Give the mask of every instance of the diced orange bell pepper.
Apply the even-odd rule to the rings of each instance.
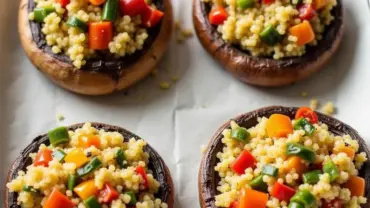
[[[329,2],[328,0],[314,0],[314,5],[316,10],[319,10],[325,7]]]
[[[100,142],[100,138],[98,136],[94,135],[91,136],[85,137],[84,137],[81,142],[82,142],[82,147],[87,148],[92,146],[96,146],[94,147],[99,148],[101,143]]]
[[[88,31],[89,37],[89,48],[95,50],[101,50],[108,49],[109,45],[109,44],[113,39],[113,26],[112,22],[94,22],[89,24],[89,33]]]
[[[266,204],[268,200],[269,197],[268,194],[250,189],[243,188],[241,191],[240,197],[239,199],[238,208],[266,208]]]
[[[89,0],[90,3],[97,6],[102,5],[104,3],[105,3],[106,0]]]
[[[83,182],[74,188],[73,190],[80,198],[84,200],[85,199],[89,198],[90,196],[94,196],[98,194],[99,190],[98,189],[95,185],[95,181],[94,180],[91,180]]]
[[[300,157],[296,156],[292,156],[287,159],[288,162],[286,166],[283,166],[281,171],[282,173],[286,173],[293,169],[294,168],[296,173],[300,175],[304,173],[308,170],[308,168],[304,162]]]
[[[301,23],[296,25],[289,28],[289,31],[290,35],[297,37],[297,45],[304,45],[314,40],[315,38],[315,34],[310,23],[306,20],[305,20]]]
[[[88,162],[89,160],[88,158],[81,149],[75,149],[73,150],[67,154],[64,160],[67,163],[72,163],[76,164],[77,168],[81,167],[82,166]]]
[[[49,162],[53,160],[52,153],[52,151],[47,148],[40,150],[37,154],[34,161],[34,166],[41,166],[48,167]]]
[[[46,201],[43,206],[43,208],[74,208],[74,206],[75,206],[73,202],[69,200],[69,198],[56,189],[54,189]]]
[[[266,127],[267,133],[270,138],[276,138],[285,137],[289,134],[293,133],[293,127],[290,119],[288,116],[280,114],[275,114],[271,115],[267,122]]]
[[[351,196],[358,196],[356,197],[364,196],[365,192],[365,182],[364,178],[363,178],[356,176],[351,176],[348,180],[344,185],[343,187],[349,189],[351,193]]]
[[[345,147],[338,148],[340,149],[336,149],[332,152],[334,152],[334,154],[338,154],[342,152],[346,154],[350,159],[351,157],[351,160],[353,160],[355,156],[356,151],[351,147],[343,146]]]

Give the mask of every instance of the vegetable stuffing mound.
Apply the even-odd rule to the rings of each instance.
[[[248,51],[253,56],[264,56],[271,57],[275,59],[281,59],[285,57],[293,57],[305,55],[307,45],[316,46],[323,37],[325,30],[335,18],[331,13],[332,9],[337,5],[337,0],[201,0],[210,5],[211,9],[208,15],[209,22],[213,25],[217,27],[218,32],[222,34],[222,39],[231,44],[238,45],[244,50]]]
[[[216,190],[220,192],[215,197],[217,207],[240,208],[266,208],[309,208],[316,207],[329,208],[333,207],[360,208],[361,204],[365,204],[368,200],[364,197],[365,191],[365,179],[357,175],[364,162],[368,160],[365,152],[359,152],[359,144],[348,135],[335,135],[329,131],[327,125],[319,121],[316,113],[309,108],[303,107],[297,111],[294,121],[284,114],[274,114],[267,118],[260,118],[257,125],[249,129],[241,127],[232,120],[230,129],[223,130],[222,142],[224,145],[222,152],[217,153],[218,162],[215,168],[221,179]]]
[[[157,26],[163,17],[164,13],[156,8],[154,4],[149,0],[51,0],[33,0],[37,6],[29,14],[29,19],[42,25],[41,31],[45,36],[46,43],[51,47],[51,51],[56,54],[65,54],[72,60],[73,64],[76,68],[80,68],[86,64],[86,60],[96,57],[100,51],[106,51],[117,57],[123,57],[134,53],[143,48],[144,43],[148,37],[147,29]]]
[[[43,144],[39,148],[38,152],[30,154],[33,163],[24,171],[20,171],[17,178],[6,184],[11,192],[18,192],[18,205],[25,208],[41,207],[46,208],[54,208],[58,207],[69,208],[98,208],[102,207],[123,208],[127,207],[146,208],[168,208],[167,204],[154,196],[158,191],[160,184],[152,175],[152,171],[148,168],[149,156],[143,149],[146,145],[145,141],[132,139],[125,143],[122,134],[115,132],[108,132],[92,127],[90,123],[86,123],[81,128],[69,132],[66,127],[59,127],[49,132],[48,135],[51,145],[47,146]]]

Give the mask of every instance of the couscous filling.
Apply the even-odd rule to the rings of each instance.
[[[306,46],[316,46],[323,37],[326,28],[335,18],[331,13],[332,9],[337,5],[337,0],[202,0],[211,6],[212,8],[209,14],[209,19],[210,23],[216,26],[218,31],[222,34],[222,39],[231,44],[237,45],[242,49],[247,51],[253,56],[260,56],[271,57],[275,59],[280,59],[286,57],[302,56],[306,51]]]
[[[348,135],[335,135],[329,131],[327,125],[320,122],[315,112],[305,107],[298,110],[295,119],[291,120],[287,115],[274,114],[269,117],[259,118],[259,123],[255,126],[248,129],[241,127],[232,120],[231,128],[224,130],[222,141],[224,145],[222,151],[217,153],[218,162],[215,168],[221,179],[216,189],[220,192],[215,197],[217,207],[242,208],[248,207],[259,208],[309,208],[313,207],[334,208],[357,208],[368,201],[365,197],[365,180],[358,175],[360,168],[367,159],[365,152],[359,152],[359,144]]]
[[[134,53],[142,49],[145,41],[148,37],[147,29],[155,26],[159,23],[163,16],[163,12],[157,9],[154,3],[150,0],[33,0],[37,6],[34,9],[29,15],[29,20],[42,24],[41,32],[45,35],[45,42],[51,47],[51,51],[56,54],[65,54],[70,58],[76,68],[80,68],[86,64],[86,60],[97,57],[98,51],[106,51],[112,54],[116,57],[123,57]]]
[[[102,207],[123,208],[127,207],[146,208],[167,208],[167,204],[154,196],[158,191],[160,184],[152,175],[152,171],[148,168],[149,156],[143,149],[146,145],[145,141],[132,138],[127,143],[119,132],[108,132],[94,128],[87,122],[83,127],[72,131],[67,131],[67,127],[58,127],[48,133],[51,146],[41,145],[37,153],[31,153],[32,163],[25,171],[20,171],[18,177],[7,184],[10,192],[18,192],[18,204],[25,208],[41,207],[46,208],[62,207],[67,208],[98,208]]]

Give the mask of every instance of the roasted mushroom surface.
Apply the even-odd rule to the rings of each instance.
[[[136,15],[128,12],[124,17],[121,12],[124,0],[115,0],[97,1],[106,3],[96,6],[89,3],[88,8],[82,8],[80,12],[71,13],[77,1],[61,1],[70,3],[69,5],[55,4],[63,7],[44,4],[40,9],[33,0],[22,0],[20,4],[19,13],[18,28],[23,48],[33,64],[50,79],[62,87],[77,93],[89,95],[98,95],[107,94],[127,88],[144,78],[154,69],[165,53],[172,31],[172,7],[169,0],[153,0],[148,10],[153,12],[149,15],[145,13]],[[83,30],[85,37],[70,45],[63,39],[74,33],[79,33],[78,29]],[[63,31],[58,34],[53,25],[56,18],[61,18],[58,28]],[[102,34],[109,34],[107,38],[96,42],[97,38],[106,36],[99,36],[98,32],[103,30]],[[81,51],[78,44],[82,41],[83,53]],[[65,37],[59,38],[59,35],[64,33]],[[46,21],[49,27],[44,29]],[[144,2],[144,0],[137,0],[137,2]],[[111,8],[105,5],[114,5]],[[51,15],[55,16],[47,19]],[[106,33],[103,31],[111,31]]]
[[[53,207],[51,203],[59,203],[65,207],[74,207],[81,203],[88,207],[93,207],[94,202],[105,206],[122,205],[130,206],[144,203],[155,203],[160,207],[174,208],[174,188],[171,176],[168,168],[159,154],[149,145],[136,135],[121,127],[98,123],[75,124],[68,127],[59,127],[35,138],[32,143],[25,148],[13,164],[8,174],[7,183],[5,194],[4,207],[22,207],[19,200],[22,193],[22,200],[27,199],[27,194],[32,194],[34,202],[45,197],[44,206]],[[62,168],[72,165],[77,165],[75,173],[69,175],[66,184],[56,185],[54,189],[41,193],[39,189],[25,184],[20,191],[10,192],[10,189],[18,189],[16,180],[23,182],[18,180],[19,172],[23,170],[26,175],[32,169],[61,165],[57,162],[65,164]],[[115,166],[126,178],[127,184],[117,184],[117,180],[104,180],[104,185],[100,188],[96,182],[100,180],[97,176],[103,171],[109,172]],[[73,148],[69,142],[75,139],[81,148]],[[114,161],[109,162],[110,150],[114,151]],[[66,140],[66,128],[69,132],[70,138]],[[46,152],[53,151],[49,160]],[[116,164],[108,167],[104,167],[111,162]],[[37,156],[33,159],[29,156],[33,153]],[[137,182],[132,178],[140,176]],[[41,195],[45,193],[50,193],[48,197]],[[82,148],[86,148],[83,152],[79,152]],[[52,190],[58,194],[50,194]],[[99,152],[95,150],[100,145]],[[42,184],[44,189],[48,184]],[[102,149],[105,145],[110,147]],[[32,165],[31,169],[25,169],[30,166]],[[147,163],[145,168],[143,162]]]
[[[259,53],[259,51],[274,51],[274,46],[269,46],[268,42],[273,41],[278,41],[282,38],[274,38],[273,34],[278,34],[276,28],[265,27],[263,31],[258,34],[257,47],[252,43],[256,34],[249,36],[232,43],[225,41],[223,36],[230,38],[230,33],[235,32],[231,27],[224,28],[225,35],[220,33],[220,26],[211,24],[210,19],[210,13],[214,10],[208,2],[223,2],[221,1],[215,1],[193,0],[193,20],[197,35],[203,46],[213,58],[221,64],[223,68],[242,81],[253,85],[271,87],[286,85],[291,84],[309,77],[313,73],[322,70],[337,50],[342,39],[344,30],[343,19],[343,6],[341,0],[337,0],[337,5],[332,8],[331,15],[335,18],[330,24],[325,26],[324,33],[320,35],[322,39],[317,41],[317,45],[313,46],[306,46],[305,53],[296,53],[293,57],[288,51],[284,57],[276,56],[275,59],[271,56],[265,56]],[[245,10],[246,19],[251,18],[255,18],[253,24],[257,19],[258,14],[253,16],[247,16],[251,10]],[[246,27],[243,31],[240,27],[238,35],[242,35],[253,28]],[[266,39],[267,43],[262,44],[264,49],[258,47],[260,42],[264,42],[263,38],[267,34],[271,36]],[[217,23],[222,16],[218,10],[215,22]],[[253,45],[253,53],[245,49],[248,45]],[[287,28],[286,35],[286,39],[291,39],[290,34]],[[253,0],[244,1],[234,1],[237,2],[253,2]],[[241,48],[240,43],[245,43],[246,45]],[[243,25],[241,21],[237,24]],[[217,9],[217,5],[212,7]],[[302,21],[307,23],[307,19]],[[266,2],[275,2],[269,0]],[[260,1],[262,5],[264,1]],[[285,49],[278,49],[280,51]],[[225,22],[229,21],[228,18]]]
[[[370,164],[369,159],[370,153],[364,140],[353,128],[334,118],[302,108],[272,106],[253,111],[233,118],[220,127],[210,141],[203,157],[199,171],[198,183],[200,204],[202,208],[231,207],[237,208],[250,205],[254,203],[254,207],[265,207],[267,203],[275,207],[283,206],[279,202],[286,201],[285,206],[290,204],[294,207],[306,207],[305,203],[311,204],[316,203],[323,207],[332,207],[333,204],[338,203],[343,207],[347,207],[350,199],[352,206],[370,207]],[[289,154],[283,163],[273,162],[265,164],[261,168],[262,161],[269,158],[262,159],[255,151],[259,148],[256,142],[258,134],[267,144],[273,140],[278,147],[279,143],[284,154]],[[335,148],[327,146],[329,154],[323,156],[324,162],[318,162],[322,156],[317,153],[310,144],[315,143],[315,139],[307,135],[317,136],[314,131],[329,132],[339,137],[330,136],[326,139],[335,138]],[[338,166],[338,157],[346,158],[347,163],[353,159],[352,174],[343,173],[343,167]],[[332,195],[336,189],[340,189],[341,193],[347,192],[349,198],[337,198],[323,201],[322,197]],[[236,157],[228,166],[226,160],[221,160],[222,156],[232,146],[234,152],[241,152],[239,156],[229,151],[229,159]],[[307,196],[314,195],[316,196],[305,202],[306,198],[298,203],[296,195],[300,195],[302,190],[307,190],[313,194],[303,193]],[[326,176],[331,186],[329,190],[318,190],[318,183],[324,184]],[[295,143],[295,137],[299,135],[307,142],[301,145],[302,141]],[[360,159],[363,163],[361,168],[354,170],[354,165]],[[262,133],[257,125],[265,125],[266,133]],[[349,176],[347,181],[335,174],[337,173]],[[265,146],[264,151],[275,154],[271,148]],[[258,201],[244,196],[246,191]],[[241,189],[234,192],[235,187],[239,187],[243,184]],[[271,138],[262,136],[262,134],[269,134]],[[303,186],[308,189],[297,188],[297,185]],[[229,171],[227,175],[229,179],[225,179],[225,172]],[[341,146],[344,137],[346,144]],[[288,135],[294,128],[294,134]],[[359,196],[362,200],[358,200],[355,196]],[[311,191],[316,186],[316,192]],[[358,143],[358,150],[354,151]],[[254,157],[257,163],[252,162]],[[316,152],[317,156],[310,154]],[[322,146],[318,146],[325,152]],[[245,178],[239,178],[240,174]],[[315,197],[321,201],[314,200]],[[301,130],[300,134],[296,129]],[[326,124],[327,128],[321,124]],[[252,144],[257,146],[252,148]]]

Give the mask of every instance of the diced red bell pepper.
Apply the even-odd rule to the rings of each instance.
[[[335,199],[331,201],[322,200],[322,207],[325,208],[342,208],[342,200],[337,198],[338,199]]]
[[[137,166],[135,172],[136,170],[136,173],[140,175],[142,177],[144,181],[144,186],[146,190],[149,186],[149,183],[146,173],[145,169],[141,166]]]
[[[147,10],[148,6],[149,7],[144,0],[120,0],[120,8],[123,15],[134,16],[140,15]]]
[[[223,24],[226,19],[227,19],[228,15],[228,14],[225,9],[225,8],[221,6],[218,6],[211,10],[211,12],[209,14],[209,20],[212,25],[218,25]]]
[[[156,26],[160,21],[164,15],[164,14],[162,11],[148,7],[141,15],[141,19],[142,23],[145,27],[150,28]]]
[[[248,167],[249,168],[254,168],[256,164],[256,160],[252,154],[249,151],[245,150],[236,158],[236,159],[231,166],[231,169],[239,175],[242,175]]]
[[[34,161],[34,166],[41,166],[48,167],[49,162],[53,160],[52,153],[52,151],[47,148],[40,150],[37,154]]]
[[[271,192],[271,195],[276,198],[280,200],[281,201],[289,202],[290,200],[296,192],[296,190],[290,187],[285,185],[278,182],[275,182],[274,186]]]
[[[316,113],[314,111],[307,107],[302,107],[298,109],[296,113],[295,118],[297,120],[301,118],[306,118],[309,122],[313,124],[318,123],[318,117]]]
[[[238,207],[238,203],[239,202],[235,201],[231,203],[229,207],[230,208],[237,208]]]
[[[74,208],[75,206],[73,202],[69,200],[69,198],[56,189],[54,189],[46,201],[43,206],[43,208]]]
[[[303,4],[299,5],[297,9],[299,13],[299,17],[302,21],[305,20],[309,20],[313,18],[316,14],[316,12],[312,4]]]
[[[263,4],[268,5],[274,2],[276,0],[262,0],[262,2]]]
[[[64,9],[70,2],[70,0],[57,0],[57,3],[61,4],[61,5]]]
[[[104,186],[102,190],[100,191],[99,195],[99,199],[100,199],[105,203],[109,203],[118,198],[119,196],[119,192],[113,188],[113,187],[108,184],[104,184]]]

